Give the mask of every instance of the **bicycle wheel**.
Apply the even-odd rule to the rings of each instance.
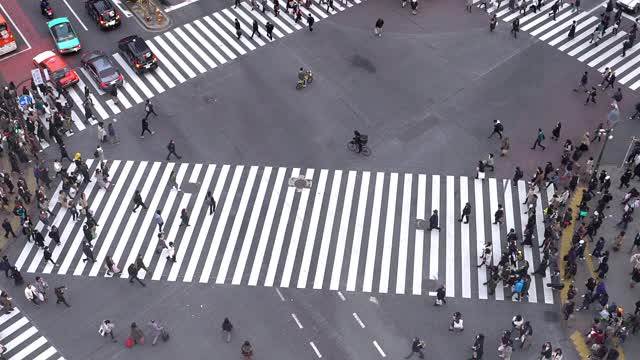
[[[355,152],[357,148],[355,143],[351,141],[347,143],[347,148],[351,151]]]
[[[362,154],[365,156],[369,156],[371,153],[370,149],[368,147],[364,146],[363,147],[361,153]]]

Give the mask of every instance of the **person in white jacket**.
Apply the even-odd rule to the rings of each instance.
[[[36,305],[39,305],[39,301],[38,301],[41,295],[35,287],[29,283],[28,283],[24,291],[25,297]]]

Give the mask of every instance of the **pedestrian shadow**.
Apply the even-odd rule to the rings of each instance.
[[[370,60],[363,57],[359,55],[354,55],[351,59],[351,65],[355,67],[360,68],[370,73],[376,73],[377,71],[376,67],[373,64]]]

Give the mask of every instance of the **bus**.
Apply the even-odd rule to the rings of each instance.
[[[0,16],[0,56],[16,50],[17,48],[17,44],[15,38],[7,21],[1,13]]]

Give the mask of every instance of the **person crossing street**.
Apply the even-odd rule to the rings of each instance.
[[[176,153],[175,139],[174,141],[172,138],[167,146],[167,148],[169,153],[168,154],[166,160],[170,160],[171,155],[174,155],[176,158],[181,159],[182,157]]]

